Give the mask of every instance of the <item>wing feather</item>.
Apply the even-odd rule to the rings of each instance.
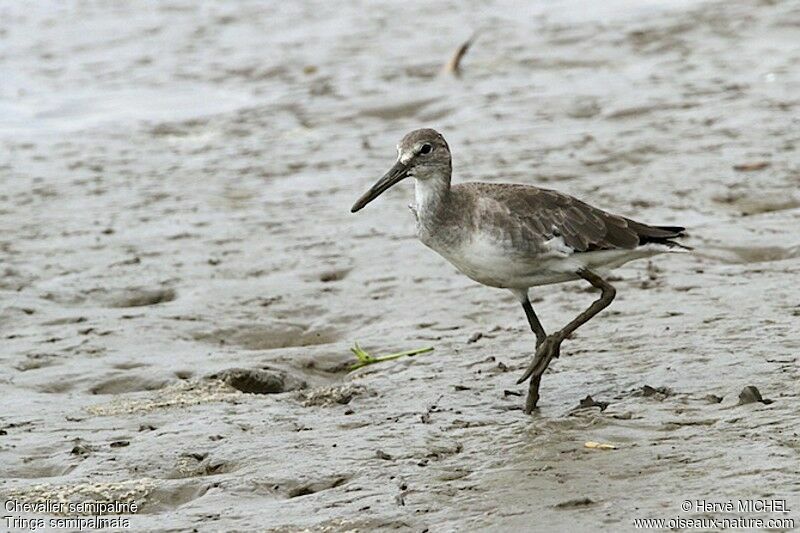
[[[494,226],[505,228],[510,239],[519,245],[525,244],[540,248],[550,239],[561,236],[565,244],[577,252],[617,249],[633,249],[643,243],[679,237],[681,228],[654,227],[603,211],[571,196],[551,190],[524,185],[503,185],[483,183],[464,184],[478,188],[481,197],[495,201],[483,211],[483,216],[494,219]]]

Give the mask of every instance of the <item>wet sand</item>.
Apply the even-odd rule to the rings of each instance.
[[[339,531],[352,529],[546,531],[561,523],[582,530],[630,530],[636,517],[708,516],[679,510],[684,499],[787,498],[791,516],[800,524],[798,441],[800,270],[800,120],[800,6],[792,2],[614,2],[588,8],[581,2],[558,0],[534,6],[497,1],[477,12],[453,3],[407,6],[384,3],[224,4],[164,2],[151,11],[125,4],[5,6],[1,19],[0,157],[0,335],[0,493],[4,499],[136,499],[143,507],[130,521],[134,530]],[[522,311],[510,294],[476,285],[414,239],[410,183],[396,187],[356,216],[349,213],[350,204],[394,161],[394,145],[407,130],[430,125],[446,134],[454,154],[455,180],[515,181],[553,187],[645,222],[688,225],[696,252],[631,263],[616,272],[617,299],[610,309],[578,331],[543,380],[540,410],[530,418],[521,413],[523,387],[514,384],[534,348]],[[532,290],[536,308],[548,331],[568,321],[595,297],[582,284],[572,283]],[[376,356],[430,345],[434,352],[345,372],[354,341]],[[449,56],[475,29],[480,31],[457,80],[439,73]],[[739,392],[751,384],[773,402],[737,405]],[[609,406],[576,409],[586,395]],[[585,448],[587,441],[616,444],[614,451]]]

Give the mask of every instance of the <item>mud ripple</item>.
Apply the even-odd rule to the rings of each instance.
[[[162,379],[155,379],[142,376],[122,374],[106,380],[93,386],[89,390],[90,393],[98,395],[109,395],[143,391],[151,391],[160,389],[166,386],[169,381]]]
[[[773,246],[731,246],[727,247],[718,247],[711,249],[706,253],[698,254],[707,256],[729,264],[742,264],[759,263],[780,261],[800,257],[800,246],[787,247]]]
[[[270,324],[246,323],[218,329],[208,332],[198,332],[194,333],[194,339],[214,344],[228,344],[237,345],[250,350],[266,350],[293,347],[311,346],[330,343],[338,340],[338,336],[331,330],[316,330],[310,327],[299,324],[279,322]]]

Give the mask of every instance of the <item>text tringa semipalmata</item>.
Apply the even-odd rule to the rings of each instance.
[[[552,359],[559,356],[562,341],[612,302],[617,291],[603,277],[612,269],[632,260],[689,248],[671,240],[684,235],[684,228],[671,226],[651,226],[609,213],[563,193],[522,184],[464,183],[451,186],[451,155],[444,137],[433,129],[419,129],[407,134],[398,145],[398,159],[392,168],[352,206],[351,212],[358,211],[390,187],[407,177],[415,178],[415,203],[410,206],[416,218],[418,239],[450,262],[461,272],[481,284],[510,290],[520,301],[537,340],[535,356],[519,382],[531,379],[524,412],[530,413],[538,402],[540,380]],[[583,279],[601,291],[601,296],[583,312],[557,332],[547,335],[535,313],[528,296],[529,287],[569,281]]]

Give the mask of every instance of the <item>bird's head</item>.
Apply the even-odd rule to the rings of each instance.
[[[443,136],[435,130],[426,128],[412,131],[403,137],[397,146],[398,158],[392,168],[352,205],[351,212],[357,212],[385,191],[407,177],[412,177],[418,180],[439,179],[444,179],[449,181],[451,172],[451,157],[448,145]]]

